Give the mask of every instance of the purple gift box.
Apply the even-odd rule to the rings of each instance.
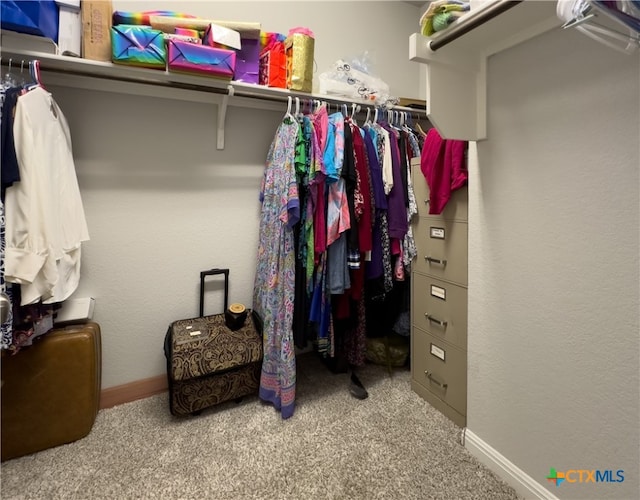
[[[232,50],[217,48],[185,42],[173,39],[168,39],[168,67],[169,71],[183,72],[207,75],[225,79],[232,79],[236,66],[236,52]]]
[[[234,80],[254,84],[259,84],[259,59],[261,47],[259,39],[249,39],[243,38],[241,42],[242,46],[238,52],[237,50],[236,67],[234,76]]]

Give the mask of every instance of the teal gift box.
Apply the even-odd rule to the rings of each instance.
[[[163,32],[151,28],[147,26],[135,25],[120,25],[111,27],[112,57],[112,61],[116,63],[156,69],[165,69],[166,65],[166,50]]]

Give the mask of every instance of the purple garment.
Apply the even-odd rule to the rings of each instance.
[[[365,133],[364,136],[366,151],[369,162],[376,214],[372,231],[372,241],[371,260],[367,262],[365,270],[365,276],[367,280],[378,278],[383,275],[384,270],[383,263],[383,251],[382,232],[380,227],[382,214],[387,211],[387,200],[384,192],[384,188],[382,176],[382,170],[378,159],[376,147],[370,134]]]
[[[384,190],[382,175],[382,170],[377,155],[376,148],[370,135],[371,134],[365,134],[364,138],[366,149],[366,151],[369,162],[374,197],[374,201],[376,210],[387,210],[388,206]]]
[[[390,136],[392,159],[393,187],[389,193],[387,198],[388,204],[388,214],[389,234],[390,238],[403,239],[408,230],[408,224],[406,204],[402,180],[401,169],[400,153],[398,145],[398,133],[389,126],[384,125],[384,128],[389,132]]]

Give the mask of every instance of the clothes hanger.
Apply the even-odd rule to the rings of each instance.
[[[287,110],[283,119],[283,120],[287,120],[288,119],[294,121],[296,121],[291,113],[292,103],[292,97],[290,96],[288,96],[288,101]]]
[[[42,85],[39,64],[39,60],[29,61],[29,69],[30,75],[32,79],[32,82],[26,85],[25,88],[27,91],[32,90],[37,87],[44,89],[44,86]]]
[[[295,113],[294,117],[297,119],[301,117],[300,103],[300,99],[297,95],[295,98],[296,107],[295,108]]]
[[[12,73],[12,58],[9,58],[8,69],[3,78],[2,82],[2,86],[5,87],[9,87],[16,86],[15,76]]]
[[[635,52],[640,45],[640,20],[624,11],[619,10],[616,3],[585,0],[576,0],[572,2],[558,2],[557,15],[564,20],[563,29],[573,28],[591,38],[617,51],[627,54]],[[596,22],[601,14],[617,22],[625,32],[619,31]],[[630,11],[628,2],[623,3],[625,10]]]
[[[593,0],[590,2],[596,9],[596,10],[608,16],[632,30],[637,34],[640,33],[640,19],[630,13],[632,10],[628,8],[629,2],[622,2],[621,4],[622,8],[619,7],[619,2],[612,2],[597,0]]]
[[[426,138],[426,133],[422,128],[419,122],[416,122],[415,127],[416,128],[414,128],[421,137]]]

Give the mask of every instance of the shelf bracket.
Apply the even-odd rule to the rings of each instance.
[[[229,98],[234,96],[234,88],[232,85],[228,85],[227,90],[229,91],[223,96],[222,101],[219,105],[217,120],[217,150],[223,150],[225,146],[225,131],[226,115],[228,106]]]

